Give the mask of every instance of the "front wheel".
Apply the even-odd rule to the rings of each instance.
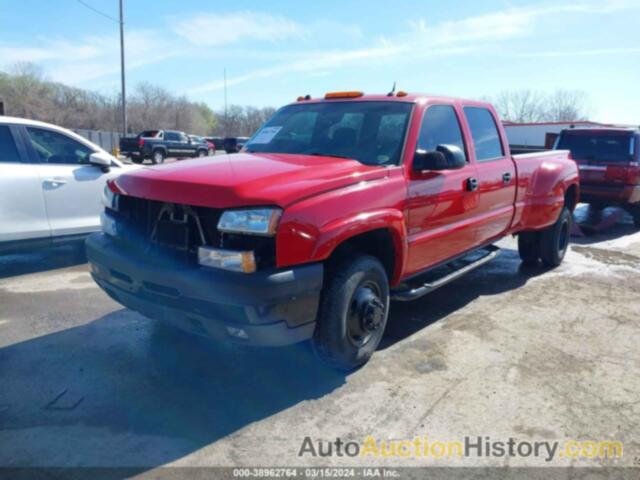
[[[335,368],[343,370],[353,370],[365,364],[375,351],[382,337],[386,325],[389,309],[389,285],[386,271],[378,259],[367,255],[359,255],[354,259],[330,272],[322,295],[317,323],[312,342],[315,354],[323,361]]]
[[[157,150],[153,151],[152,156],[152,162],[155,164],[160,164],[164,163],[165,158],[165,154],[163,150]]]
[[[203,150],[199,150],[201,151],[198,151],[198,157],[203,157],[207,156],[208,152]]]

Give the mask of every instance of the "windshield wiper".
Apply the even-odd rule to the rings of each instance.
[[[334,154],[330,154],[318,152],[310,152],[312,153],[308,153],[305,155],[316,156],[322,156],[336,158],[349,159],[353,159],[352,157],[341,155]]]

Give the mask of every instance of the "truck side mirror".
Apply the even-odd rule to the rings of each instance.
[[[464,152],[458,147],[454,145],[446,145],[438,145],[434,151],[417,150],[414,156],[413,167],[413,171],[436,171],[463,168],[466,164],[466,158]]]

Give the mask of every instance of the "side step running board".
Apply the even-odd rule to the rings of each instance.
[[[436,280],[408,290],[391,291],[391,299],[397,301],[409,301],[417,299],[455,280],[475,269],[487,263],[497,257],[500,251],[499,247],[492,245],[482,249],[486,254],[466,265]]]

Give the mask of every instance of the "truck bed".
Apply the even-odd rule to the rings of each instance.
[[[133,152],[138,153],[138,137],[122,137],[119,144],[121,154],[124,154]]]

